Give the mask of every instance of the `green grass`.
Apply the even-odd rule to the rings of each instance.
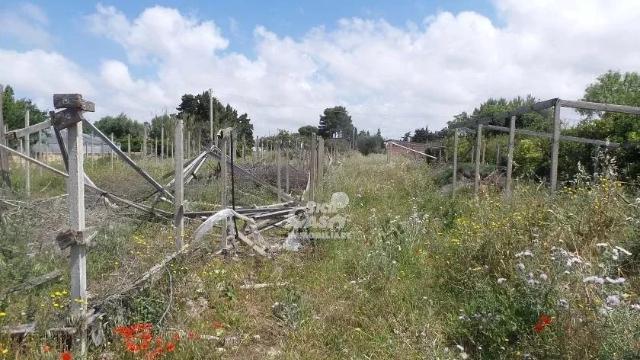
[[[511,200],[490,188],[477,198],[463,191],[454,198],[441,194],[442,171],[420,164],[396,160],[388,164],[384,155],[343,157],[328,173],[320,191],[319,202],[328,201],[334,192],[346,192],[350,205],[345,209],[347,238],[343,240],[319,240],[301,253],[284,253],[270,261],[247,255],[227,260],[205,251],[174,263],[150,288],[110,309],[105,328],[111,343],[90,353],[95,358],[110,352],[118,358],[134,358],[110,330],[119,323],[153,322],[157,336],[171,337],[174,328],[197,334],[237,338],[224,345],[219,341],[182,338],[168,358],[299,358],[424,358],[459,359],[465,354],[474,359],[548,358],[585,359],[630,359],[639,357],[640,311],[630,306],[638,303],[640,245],[637,241],[639,217],[634,191],[610,179],[565,189],[552,197],[536,184],[520,181]],[[111,221],[103,232],[99,245],[90,250],[90,283],[109,283],[108,274],[131,262],[141,271],[172,247],[171,228],[166,224]],[[67,289],[65,280],[30,293],[31,300],[3,304],[8,315],[0,319],[0,325],[14,324],[55,290]],[[28,234],[17,223],[3,225],[3,236],[12,235],[7,242],[17,247]],[[42,358],[37,349],[50,340],[40,332],[28,340],[32,358]],[[597,285],[583,282],[588,276],[625,278],[625,283]],[[14,283],[27,267],[5,255],[14,271],[3,284]],[[240,289],[243,283],[287,283],[283,286],[252,290]],[[96,182],[108,180],[109,168],[97,166],[93,169]],[[533,330],[542,315],[550,316],[551,323]],[[215,192],[202,192],[202,202],[215,202]],[[274,231],[267,236],[284,239],[286,232]],[[149,165],[155,176],[168,169]],[[119,181],[127,181],[131,174],[114,174]],[[31,261],[52,267],[43,257]],[[616,295],[621,303],[613,307],[611,297]],[[64,267],[64,258],[52,262]],[[8,339],[0,336],[0,344],[7,345]],[[630,251],[628,256],[614,246]]]

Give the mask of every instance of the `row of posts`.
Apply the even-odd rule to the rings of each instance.
[[[557,188],[558,165],[561,123],[560,116],[561,104],[555,103],[554,110],[553,131],[550,137],[552,145],[551,152],[550,185],[551,194],[555,192]],[[513,191],[512,187],[513,161],[515,141],[516,123],[516,117],[514,114],[510,119],[507,155],[506,178],[504,191],[506,197],[511,197]],[[477,197],[480,187],[480,165],[484,160],[484,150],[481,155],[483,126],[482,124],[478,124],[476,131],[476,144],[473,149],[472,160],[475,166],[474,187],[474,192]],[[452,194],[454,194],[457,186],[458,154],[459,130],[455,128],[454,137],[453,172],[452,181]],[[499,146],[496,152],[496,166],[499,166]]]

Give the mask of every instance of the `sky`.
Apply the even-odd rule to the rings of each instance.
[[[599,0],[531,1],[510,0],[476,1],[339,1],[335,0],[315,1],[111,1],[24,1],[4,0],[0,4],[0,84],[11,84],[18,97],[32,98],[42,109],[52,108],[52,93],[75,92],[96,103],[96,113],[86,115],[90,119],[125,113],[139,121],[149,121],[153,115],[175,110],[183,93],[200,93],[210,88],[221,102],[230,104],[241,113],[248,113],[258,135],[274,134],[279,129],[294,131],[305,125],[316,125],[324,108],[339,105],[347,107],[357,128],[373,131],[379,128],[385,137],[396,138],[416,128],[440,129],[456,114],[473,109],[488,98],[524,96],[530,94],[542,100],[555,97],[581,99],[587,86],[606,70],[640,71],[640,50],[636,38],[640,31],[640,2],[633,0],[603,1]]]

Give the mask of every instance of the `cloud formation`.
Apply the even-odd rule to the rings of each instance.
[[[380,127],[385,135],[394,137],[418,127],[440,128],[458,112],[469,110],[489,97],[510,97],[529,94],[545,99],[552,97],[579,98],[588,84],[606,70],[639,71],[640,53],[633,35],[640,32],[640,8],[634,0],[609,1],[589,0],[563,2],[562,7],[551,1],[524,2],[513,0],[499,0],[494,3],[500,26],[476,12],[438,13],[419,24],[396,27],[381,19],[344,18],[335,27],[310,29],[303,37],[295,38],[276,34],[261,26],[254,30],[255,58],[228,51],[229,41],[214,22],[187,16],[176,9],[154,6],[131,19],[116,8],[98,5],[95,12],[86,18],[89,28],[98,36],[118,44],[126,52],[126,59],[104,59],[97,74],[92,76],[59,53],[36,50],[23,53],[0,49],[0,65],[29,61],[17,72],[8,74],[0,66],[0,78],[29,93],[45,94],[55,87],[76,84],[78,90],[92,94],[102,114],[125,112],[146,121],[152,113],[175,108],[181,94],[199,92],[211,87],[218,98],[249,114],[260,135],[281,128],[294,130],[303,125],[317,123],[318,116],[325,107],[342,104],[349,109],[358,128],[374,130]],[[41,89],[32,81],[34,69],[51,69],[54,65],[63,67],[57,74],[65,74],[65,84],[47,83],[47,89]],[[145,76],[134,77],[129,69],[135,66],[150,69]]]

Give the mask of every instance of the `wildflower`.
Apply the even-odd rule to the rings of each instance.
[[[525,269],[525,265],[522,263],[518,263],[516,266],[517,269],[521,271],[524,271]]]
[[[537,333],[539,333],[543,331],[545,327],[546,327],[551,324],[553,320],[552,319],[551,317],[545,314],[541,314],[537,322],[534,326],[533,330]]]
[[[548,277],[546,273],[541,273],[539,276],[540,279],[544,281],[548,280]]]
[[[583,279],[584,284],[585,283],[591,283],[600,284],[604,284],[604,279],[601,278],[596,276],[590,276]]]
[[[498,284],[502,284],[506,282],[508,280],[505,278],[498,278],[497,281]]]
[[[635,310],[636,310],[640,311],[640,304],[632,304],[630,307]]]
[[[7,315],[6,312],[4,312],[0,311],[0,318],[5,317]]]
[[[516,258],[525,257],[532,257],[533,255],[531,251],[530,250],[526,250],[522,252],[520,252],[516,254],[515,255]]]
[[[569,302],[565,299],[559,299],[558,301],[558,305],[563,308],[566,309],[570,308],[569,307]]]
[[[60,360],[72,360],[73,358],[72,354],[70,352],[66,351],[62,353],[61,352]]]
[[[606,281],[612,284],[621,284],[625,282],[626,280],[625,278],[621,277],[615,279],[609,278],[611,277],[606,277]]]
[[[166,346],[166,351],[168,352],[172,352],[174,351],[176,346],[175,343],[171,342],[168,342]]]
[[[618,295],[608,295],[606,299],[606,305],[609,307],[615,307],[619,305],[620,305],[620,299]]]

